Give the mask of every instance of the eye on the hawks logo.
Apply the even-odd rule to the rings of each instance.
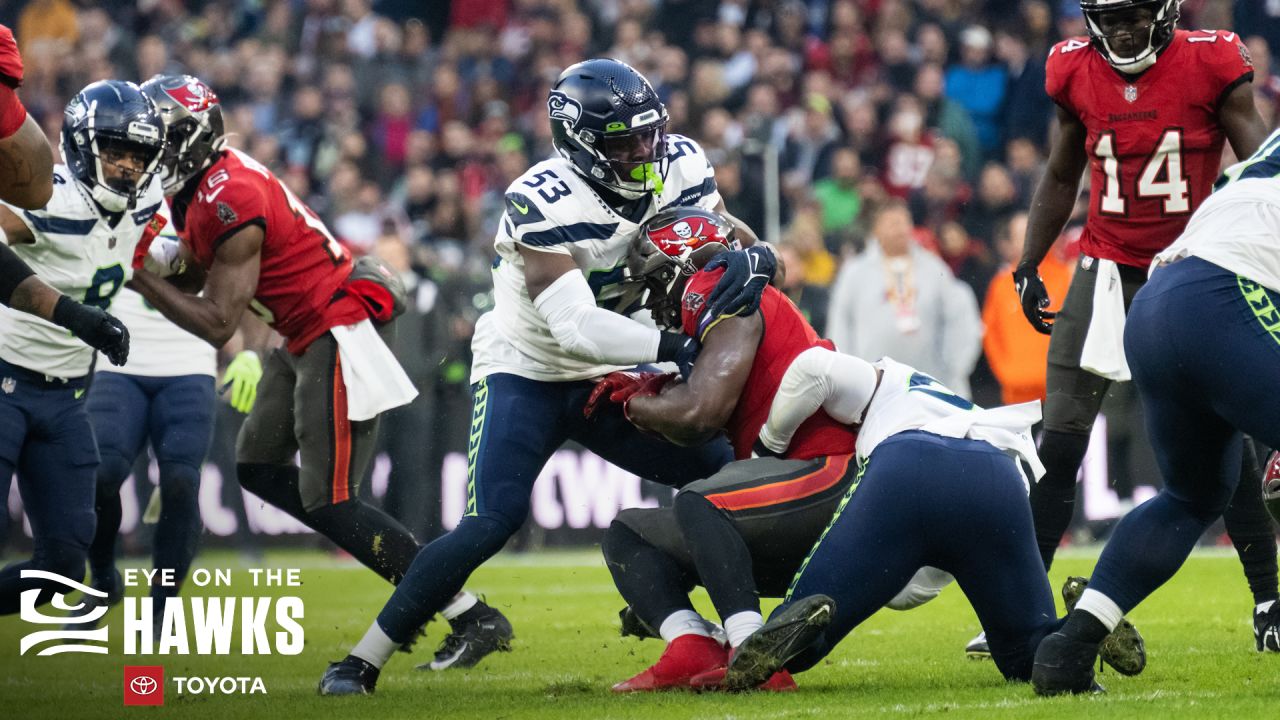
[[[170,97],[191,112],[201,112],[219,103],[218,98],[210,88],[202,82],[193,79],[182,86],[164,90]]]

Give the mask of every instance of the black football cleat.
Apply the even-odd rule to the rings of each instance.
[[[813,644],[831,621],[835,610],[835,601],[828,596],[817,594],[800,599],[772,618],[737,648],[725,674],[722,687],[731,691],[743,691],[757,688],[771,679],[790,660]]]
[[[380,671],[370,663],[354,656],[349,655],[340,662],[331,663],[320,680],[317,690],[320,695],[330,696],[365,695],[374,693]]]
[[[1257,652],[1280,652],[1280,601],[1276,601],[1266,612],[1259,612],[1255,611],[1253,620],[1256,648]]]
[[[496,651],[508,652],[512,649],[511,642],[514,636],[511,624],[500,611],[480,601],[471,609],[450,621],[452,630],[439,647],[430,663],[417,666],[419,670],[467,669],[476,666],[483,658]]]
[[[641,639],[660,639],[660,635],[649,627],[634,611],[629,604],[619,611],[620,626],[620,633],[622,637],[632,636]]]
[[[1106,692],[1104,688],[1095,682],[1093,666],[1098,654],[1098,647],[1090,643],[1069,638],[1061,632],[1055,632],[1046,637],[1040,644],[1035,655],[1031,681],[1036,693],[1043,696],[1052,696],[1070,693],[1074,694]]]
[[[1097,651],[1104,663],[1123,675],[1135,676],[1144,671],[1147,662],[1144,639],[1134,625],[1126,619],[1122,618],[1119,624],[1103,640]],[[1074,576],[1068,578],[1062,588],[1061,592],[1068,614],[1073,610],[1088,583],[1086,578]]]
[[[972,660],[987,660],[991,659],[991,651],[986,636],[985,631],[982,631],[965,646],[965,651],[966,657]]]

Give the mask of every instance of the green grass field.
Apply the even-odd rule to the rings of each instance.
[[[385,670],[375,697],[317,698],[314,687],[328,660],[340,658],[361,635],[390,590],[369,572],[320,554],[269,554],[267,564],[302,567],[306,648],[300,656],[126,657],[120,653],[120,609],[108,616],[113,645],[111,655],[18,656],[18,639],[32,628],[10,616],[0,620],[0,717],[28,720],[149,716],[191,719],[446,718],[778,718],[895,716],[978,717],[1187,717],[1274,718],[1280,695],[1280,656],[1255,654],[1248,616],[1251,604],[1237,560],[1230,554],[1209,550],[1194,556],[1180,574],[1132,616],[1147,638],[1150,663],[1145,675],[1128,679],[1109,671],[1100,678],[1110,691],[1106,696],[1041,700],[1026,685],[1005,684],[991,663],[965,660],[961,648],[979,627],[962,594],[952,586],[931,604],[907,613],[883,611],[853,633],[825,664],[799,677],[800,693],[777,695],[668,694],[614,697],[608,686],[646,667],[662,652],[660,642],[619,638],[616,613],[621,604],[598,553],[501,555],[475,575],[469,588],[484,593],[512,619],[517,635],[514,652],[495,655],[473,671],[417,672],[413,665],[427,661],[445,630],[437,621],[412,656],[398,654]],[[178,695],[171,681],[166,684],[166,706],[159,708],[122,707],[122,665],[163,664],[167,676],[261,676],[268,695]],[[235,567],[236,587],[216,594],[296,594],[279,590],[254,593],[236,556],[208,554],[199,561],[207,567]],[[1055,588],[1069,573],[1088,574],[1094,559],[1087,554],[1066,554],[1054,569]],[[699,608],[710,611],[705,596],[699,595]]]

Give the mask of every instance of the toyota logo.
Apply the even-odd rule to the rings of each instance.
[[[133,692],[142,695],[152,695],[158,688],[158,684],[154,678],[141,676],[133,678],[130,682],[130,687]]]

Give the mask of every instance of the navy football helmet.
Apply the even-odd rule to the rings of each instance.
[[[173,75],[159,74],[142,83],[141,90],[154,101],[166,125],[168,142],[161,164],[161,178],[166,196],[176,194],[186,182],[208,167],[225,144],[224,120],[219,100],[211,88],[199,79],[189,75]]]
[[[678,206],[658,213],[644,225],[632,244],[627,261],[629,283],[641,285],[647,291],[641,308],[649,309],[656,324],[661,328],[678,329],[681,324],[681,303],[688,279],[705,266],[715,255],[736,247],[735,228],[729,220],[718,213],[693,206]]]
[[[107,212],[120,212],[133,207],[156,173],[165,144],[165,126],[155,105],[134,83],[116,80],[105,80],[90,84],[74,97],[65,109],[61,138],[62,154],[72,176],[88,189],[95,201]]]
[[[1081,7],[1092,44],[1115,69],[1128,74],[1137,74],[1149,68],[1156,62],[1158,55],[1173,40],[1182,0],[1081,0]],[[1136,24],[1141,21],[1137,15],[1150,14],[1150,24],[1143,26]]]
[[[554,148],[588,181],[629,199],[636,199],[650,192],[661,193],[667,168],[665,130],[668,120],[667,110],[645,78],[627,64],[614,59],[592,59],[570,66],[559,77],[549,93],[548,106]]]

